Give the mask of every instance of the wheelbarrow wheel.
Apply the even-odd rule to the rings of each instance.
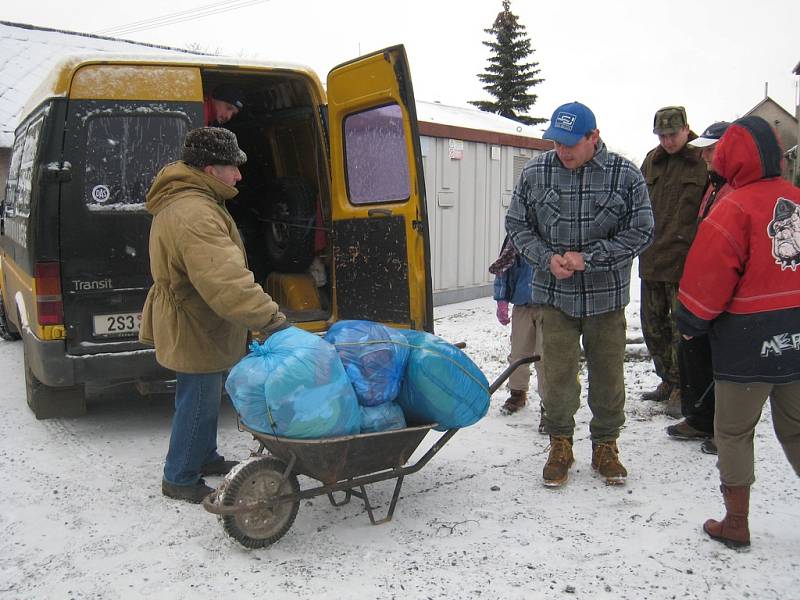
[[[270,458],[263,458],[244,465],[225,485],[220,498],[221,506],[233,506],[263,501],[273,496],[299,493],[299,484],[295,474],[290,474],[287,480],[282,478],[287,466],[283,462]],[[234,515],[226,515],[222,517],[223,527],[226,533],[244,546],[250,548],[261,548],[272,544],[281,538],[291,528],[299,509],[300,502],[298,498],[269,508],[263,508]]]

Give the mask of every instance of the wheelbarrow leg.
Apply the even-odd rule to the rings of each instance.
[[[336,501],[333,496],[333,492],[328,492],[327,495],[331,504],[336,507],[344,506],[350,502],[353,491],[349,489],[344,490],[345,496],[344,500],[339,502]]]
[[[399,474],[390,505],[386,517],[377,521],[374,516],[373,509],[369,501],[367,493],[363,485],[360,487],[360,491],[352,491],[353,495],[363,500],[364,504],[372,525],[377,525],[392,521],[394,511],[399,498],[404,476]]]

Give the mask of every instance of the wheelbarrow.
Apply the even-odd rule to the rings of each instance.
[[[318,439],[297,439],[281,437],[252,430],[239,421],[239,429],[250,433],[259,444],[258,449],[230,472],[218,489],[207,496],[202,503],[206,511],[220,516],[225,532],[247,548],[259,548],[273,544],[288,532],[295,520],[302,500],[326,494],[331,504],[337,507],[348,504],[353,496],[362,500],[371,523],[377,525],[391,521],[399,497],[404,478],[424,467],[457,432],[458,428],[447,429],[413,465],[405,465],[430,430],[438,424],[433,423],[382,432]],[[385,516],[377,519],[365,486],[396,478],[394,491]],[[518,366],[541,359],[537,354],[514,362],[489,386],[490,396],[498,389]],[[297,475],[303,475],[317,481],[319,485],[301,490]],[[344,497],[337,500],[333,495],[343,491]]]

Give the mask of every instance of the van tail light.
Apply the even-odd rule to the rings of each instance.
[[[36,263],[34,269],[34,280],[38,320],[39,325],[58,325],[63,323],[63,301],[60,277],[60,265],[56,262],[46,262],[44,263]]]

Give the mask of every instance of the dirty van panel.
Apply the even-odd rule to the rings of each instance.
[[[83,354],[138,348],[138,332],[141,309],[152,281],[149,268],[148,242],[151,219],[145,208],[146,194],[156,173],[165,165],[179,158],[183,139],[188,131],[202,123],[202,104],[198,102],[173,102],[72,100],[69,105],[65,136],[65,152],[73,161],[71,179],[61,185],[61,271],[68,353]]]
[[[413,92],[404,47],[396,46],[336,67],[328,76],[328,114],[332,180],[332,218],[335,288],[335,318],[362,318],[433,331],[428,229],[424,193],[424,185]]]
[[[336,266],[337,288],[345,287],[350,293],[338,295],[338,319],[363,319],[396,323],[406,323],[409,315],[408,297],[409,293],[406,237],[403,217],[387,217],[378,219],[357,219],[337,221],[334,247],[334,259]],[[343,246],[338,240],[347,240],[347,246]]]

